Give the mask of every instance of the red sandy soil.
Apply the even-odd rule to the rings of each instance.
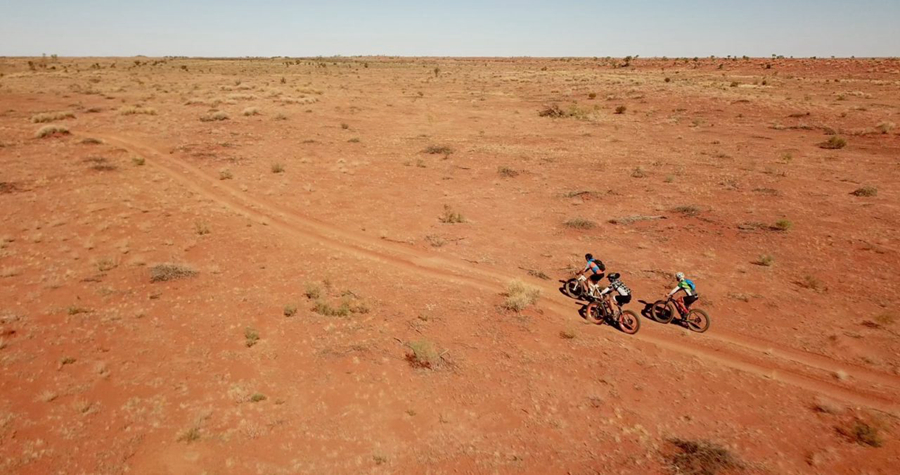
[[[899,280],[900,60],[834,60],[605,60],[386,58],[200,60],[143,58],[53,60],[0,58],[0,473],[51,473],[705,473],[885,473],[900,462],[896,417],[900,414]],[[696,281],[713,325],[704,335],[642,317],[637,336],[582,320],[579,303],[557,290],[589,251],[598,256],[632,288],[638,313],[672,287],[676,270]],[[537,303],[520,312],[504,309],[506,286],[515,278],[542,291]],[[151,268],[162,262],[188,266],[195,276],[151,283]],[[675,440],[714,444],[716,460],[688,456]],[[408,354],[421,343],[434,347],[429,369],[411,364]],[[316,311],[317,305],[347,302],[348,315],[328,316]],[[541,117],[538,112],[556,103],[574,117]],[[46,124],[66,126],[70,133],[35,137]],[[441,223],[445,206],[463,215],[465,223]],[[72,115],[34,124],[35,114],[62,111]],[[820,148],[832,135],[847,140],[842,149]],[[565,225],[574,218],[595,223],[589,230]],[[630,215],[662,218],[611,224]],[[851,194],[864,186],[878,191],[871,197]],[[449,147],[450,153],[425,153],[427,147]],[[791,222],[787,231],[772,228],[780,219]],[[221,111],[228,120],[201,121]]]

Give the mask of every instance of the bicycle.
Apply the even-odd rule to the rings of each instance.
[[[709,329],[711,319],[706,311],[698,308],[688,309],[681,298],[676,299],[670,298],[663,300],[659,300],[654,303],[651,310],[651,314],[654,320],[658,322],[667,324],[672,322],[677,316],[681,322],[685,324],[689,330],[699,333],[703,333]]]

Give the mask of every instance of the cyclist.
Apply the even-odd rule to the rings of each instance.
[[[620,273],[613,273],[608,276],[610,283],[604,290],[600,292],[600,297],[614,291],[618,293],[614,298],[616,305],[621,308],[623,305],[627,304],[631,301],[632,297],[630,289],[620,280]]]
[[[677,282],[677,286],[668,293],[668,297],[671,298],[680,291],[684,291],[685,295],[679,299],[685,308],[689,310],[691,305],[699,299],[694,282],[690,279],[686,279],[684,273],[680,272],[675,274]]]
[[[592,254],[589,253],[585,255],[586,264],[583,270],[575,273],[580,283],[585,294],[589,294],[591,293],[587,283],[588,278],[587,273],[591,273],[590,278],[591,282],[596,285],[603,276],[603,272],[605,271],[605,266],[601,260],[593,258]]]

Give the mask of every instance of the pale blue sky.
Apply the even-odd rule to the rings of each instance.
[[[405,55],[452,56],[686,56],[733,55],[768,56],[774,53],[789,56],[900,56],[900,0],[807,0],[585,1],[563,0],[551,1],[459,0],[455,1],[359,0],[305,1],[271,0],[244,1],[226,0],[145,0],[141,2],[106,0],[0,0],[0,55],[14,56],[43,54],[113,56],[147,55],[228,56]]]

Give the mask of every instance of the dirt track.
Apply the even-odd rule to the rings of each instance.
[[[709,59],[689,67],[646,61],[625,69],[602,68],[591,62],[449,60],[432,79],[429,59],[419,62],[344,62],[324,71],[313,62],[278,71],[278,63],[214,63],[189,86],[174,63],[150,70],[32,73],[8,60],[0,92],[11,107],[0,117],[4,192],[3,271],[3,464],[18,473],[61,471],[171,473],[205,469],[216,472],[399,471],[666,471],[669,437],[710,440],[728,447],[752,472],[886,471],[898,457],[893,425],[900,408],[896,330],[897,208],[896,128],[873,126],[897,121],[896,62],[780,61],[775,76],[760,61],[727,63],[727,79]],[[527,268],[561,278],[588,250],[622,273],[641,301],[657,299],[672,283],[663,276],[680,269],[698,277],[714,326],[702,336],[646,320],[635,338],[581,322],[577,303],[558,293],[556,281],[527,276]],[[70,135],[37,140],[28,118],[38,112],[70,109],[79,97]],[[332,303],[351,295],[369,310],[346,317],[317,316],[303,288],[317,282]],[[503,291],[516,278],[542,290],[538,305],[519,314],[502,309]],[[192,279],[151,285],[146,266],[165,261],[188,263],[201,272]],[[433,370],[409,368],[406,341],[434,342],[442,356]],[[198,94],[221,100],[232,119],[209,124],[188,98]],[[851,442],[845,433],[857,420],[878,428],[884,443],[877,449]],[[551,119],[536,114],[545,104],[575,102],[579,117]],[[155,115],[125,115],[103,105],[116,100],[159,108]],[[818,147],[824,126],[847,138],[847,148],[828,152]],[[445,203],[465,213],[468,223],[447,226],[437,220]],[[610,225],[613,218],[663,213],[666,220]],[[98,77],[99,96],[63,84]],[[564,223],[575,216],[596,222],[594,230],[570,229]],[[848,195],[855,187],[878,184],[874,198]],[[789,217],[794,227],[772,232],[764,222]],[[427,144],[452,146],[447,156],[422,153]],[[771,267],[746,264],[765,252],[776,256]],[[261,334],[259,345],[243,345],[247,326]],[[289,103],[281,98],[301,90],[312,100]],[[262,116],[238,114],[247,104],[263,109]],[[86,168],[90,164],[114,163],[112,172]],[[284,174],[268,170],[275,160],[286,165]],[[625,115],[609,112],[619,103],[629,104]],[[281,108],[291,114],[282,121],[271,120]],[[297,306],[299,313],[285,318],[285,305]],[[602,180],[584,179],[596,167]]]

